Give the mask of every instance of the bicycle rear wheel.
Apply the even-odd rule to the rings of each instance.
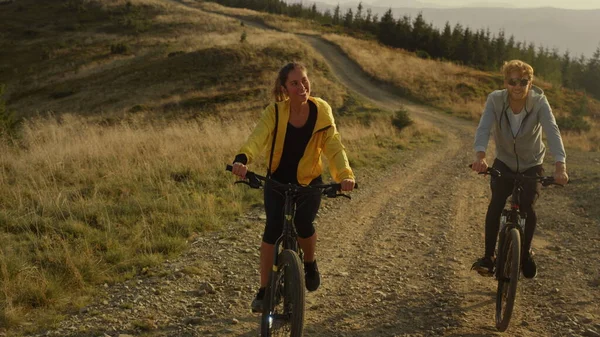
[[[499,331],[505,331],[508,327],[510,321],[514,306],[520,270],[521,240],[519,231],[515,228],[513,228],[508,232],[504,236],[499,255],[496,274],[498,281],[498,285],[496,299],[496,326]]]
[[[303,333],[305,294],[305,284],[301,261],[298,255],[293,250],[284,250],[280,253],[277,271],[271,271],[271,281],[266,290],[265,304],[261,320],[261,337],[301,337]]]

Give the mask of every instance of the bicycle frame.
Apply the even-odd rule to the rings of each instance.
[[[523,189],[522,185],[524,181],[522,177],[526,177],[521,174],[515,175],[513,182],[513,190],[511,196],[511,201],[510,208],[505,208],[502,212],[500,220],[500,227],[499,234],[503,235],[512,228],[516,228],[521,236],[523,236],[524,232],[526,218],[525,214],[522,215],[520,211],[520,204],[521,194]]]
[[[272,268],[270,273],[265,301],[266,307],[263,308],[263,315],[261,321],[261,336],[271,336],[271,329],[274,322],[280,321],[289,322],[295,331],[293,335],[298,337],[302,334],[304,314],[304,279],[301,275],[302,250],[300,249],[294,224],[296,199],[312,193],[325,195],[331,198],[341,196],[349,198],[351,197],[337,192],[341,190],[341,184],[322,184],[303,186],[292,184],[284,184],[248,171],[244,180],[237,181],[236,183],[244,183],[253,188],[259,189],[263,187],[263,182],[276,193],[282,193],[285,199],[282,234],[276,241],[274,245],[274,258]],[[297,280],[295,289],[291,295],[283,295],[283,313],[278,310],[272,311],[281,299],[281,294],[275,292],[279,281],[288,279],[286,271],[283,278],[278,278],[281,273],[280,262],[285,266],[290,266],[291,278]],[[232,165],[227,165],[226,170],[232,171]],[[290,298],[295,299],[288,303]],[[355,188],[359,187],[355,183]]]
[[[508,172],[502,173],[493,168],[488,168],[488,171],[479,174],[489,174],[496,178],[505,178],[512,179],[513,183],[513,189],[509,208],[505,207],[502,211],[500,219],[500,228],[498,234],[498,240],[496,266],[495,275],[498,285],[496,299],[496,328],[500,331],[505,331],[508,327],[514,306],[520,272],[520,264],[523,250],[526,215],[520,213],[521,196],[523,189],[523,185],[525,181],[531,181],[540,182],[544,187],[554,183],[553,177],[549,176],[544,177],[540,176],[526,176],[521,173],[514,173]]]
[[[513,188],[511,196],[511,201],[510,208],[505,208],[502,212],[500,220],[500,229],[499,233],[503,233],[512,228],[517,228],[522,236],[524,232],[526,219],[526,214],[520,214],[521,195],[523,190],[523,183],[526,181],[539,181],[544,186],[555,184],[552,176],[526,176],[521,173],[505,173],[503,174],[509,177],[504,177],[500,172],[493,168],[488,168],[487,174],[488,173],[497,178],[503,178],[512,179],[513,183]]]
[[[279,256],[280,248],[292,250],[298,254],[302,261],[302,256],[303,254],[299,246],[297,239],[297,234],[293,223],[295,212],[294,196],[297,192],[295,185],[288,185],[284,193],[285,197],[283,219],[283,227],[281,236],[276,241],[274,244],[274,255],[273,268],[275,269],[279,262]],[[278,187],[273,186],[274,189]]]

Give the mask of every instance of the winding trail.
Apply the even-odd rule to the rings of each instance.
[[[471,264],[483,250],[483,222],[489,194],[487,180],[476,176],[465,167],[472,158],[472,139],[474,124],[408,101],[394,94],[394,90],[374,81],[334,45],[316,36],[298,35],[324,57],[339,81],[355,92],[385,109],[407,108],[413,119],[433,124],[446,135],[445,141],[421,152],[398,152],[399,164],[390,168],[382,175],[360,177],[362,188],[354,192],[352,201],[325,200],[318,219],[318,255],[323,284],[317,292],[307,294],[306,336],[330,337],[421,336],[497,336],[494,326],[495,280],[484,278],[469,270]],[[165,273],[136,279],[107,289],[104,300],[67,320],[59,329],[47,333],[52,336],[89,336],[77,333],[75,326],[95,328],[110,336],[147,324],[146,336],[258,336],[258,316],[250,313],[249,306],[256,287],[258,258],[257,247],[262,229],[259,211],[219,232],[198,239],[186,255],[164,265]],[[550,191],[542,199],[538,208],[542,222],[534,243],[541,268],[538,279],[520,282],[516,309],[507,336],[597,336],[600,298],[597,286],[590,285],[595,279],[580,272],[582,268],[594,275],[597,265],[598,242],[591,236],[588,247],[565,249],[565,240],[576,242],[576,233],[565,233],[566,224],[585,223],[594,228],[599,223],[571,212],[561,213],[556,211],[569,202],[557,192]],[[185,266],[202,261],[203,274],[185,273]],[[247,23],[259,28],[268,28],[252,22]],[[122,303],[134,303],[133,309]]]

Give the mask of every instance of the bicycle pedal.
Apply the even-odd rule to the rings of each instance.
[[[473,270],[474,270],[480,275],[486,277],[490,277],[494,276],[494,272],[487,269],[477,268],[479,267],[474,266],[470,269]]]
[[[476,271],[482,276],[487,277],[493,277],[494,275],[494,273],[489,271],[478,271],[480,270]]]

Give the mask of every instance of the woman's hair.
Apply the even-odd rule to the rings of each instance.
[[[290,62],[280,69],[274,84],[273,92],[276,102],[283,101],[287,99],[287,95],[283,90],[283,86],[284,88],[288,77],[289,73],[296,68],[306,72],[306,67],[302,64],[298,62]]]
[[[530,81],[533,80],[533,76],[534,72],[533,67],[528,64],[520,60],[511,60],[504,63],[501,69],[505,79],[509,79],[512,72],[517,71],[522,75],[526,75]]]

